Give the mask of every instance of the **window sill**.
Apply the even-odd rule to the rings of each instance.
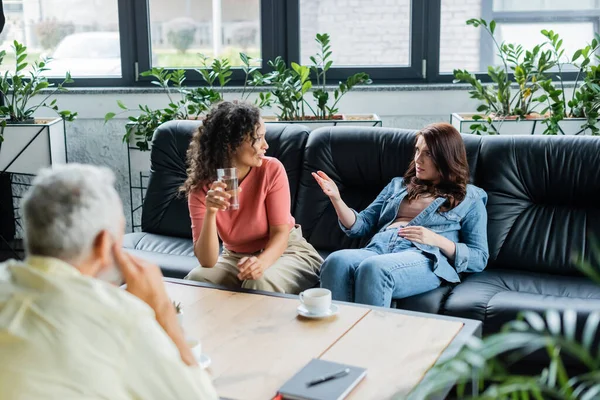
[[[352,89],[352,92],[394,92],[417,91],[441,91],[468,90],[472,87],[467,84],[438,83],[440,84],[399,84],[379,85],[375,84],[358,86]],[[159,94],[164,93],[163,89],[155,87],[75,87],[68,88],[69,92],[59,93],[62,95],[75,94],[73,95],[92,94],[98,95],[109,94]],[[223,88],[223,93],[235,93],[243,91],[241,86],[233,86]],[[263,92],[269,90],[269,87],[263,87],[259,90],[245,89],[249,92]],[[570,88],[574,87],[574,82],[565,82],[565,88]],[[336,86],[328,86],[327,88],[333,90]],[[52,90],[47,89],[42,92],[50,93]],[[189,87],[196,87],[192,85]]]

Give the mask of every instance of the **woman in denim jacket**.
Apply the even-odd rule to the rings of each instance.
[[[488,260],[486,192],[468,183],[469,171],[464,143],[458,131],[451,124],[439,123],[427,126],[416,134],[415,154],[405,176],[392,179],[369,207],[359,213],[348,207],[341,198],[336,184],[322,171],[312,174],[336,209],[341,229],[351,238],[375,234],[364,249],[350,249],[334,252],[325,261],[321,269],[321,286],[330,289],[335,300],[350,301],[372,305],[389,307],[393,298],[405,298],[435,289],[443,282],[460,282],[459,273],[483,271]]]

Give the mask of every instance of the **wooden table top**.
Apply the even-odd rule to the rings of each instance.
[[[297,315],[296,309],[299,304],[298,298],[266,296],[177,283],[167,282],[166,287],[171,299],[182,303],[184,314],[183,325],[186,335],[199,339],[202,345],[202,351],[211,357],[212,363],[208,370],[220,396],[231,399],[272,399],[282,385],[314,357],[367,368],[367,377],[351,392],[349,399],[382,399],[409,393],[419,382],[464,325],[459,320],[430,318],[423,314],[419,316],[339,303],[340,311],[336,316],[319,320],[306,319]]]

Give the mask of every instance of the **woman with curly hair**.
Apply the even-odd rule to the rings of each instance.
[[[265,156],[268,145],[265,139],[266,130],[257,107],[246,103],[224,101],[212,109],[193,138],[187,153],[188,165],[188,177],[182,189],[187,193],[193,233],[194,251],[200,265],[189,273],[188,279],[222,285],[231,288],[243,288],[295,294],[318,284],[320,266],[323,260],[316,251],[304,238],[290,211],[291,199],[287,174],[281,162],[275,158]],[[231,194],[225,191],[226,185],[222,182],[217,181],[217,168],[237,168],[239,187],[239,210],[228,210]],[[219,255],[219,236],[223,242],[223,250]]]
[[[322,171],[312,174],[332,203],[338,215],[341,229],[350,237],[359,237],[376,233],[364,249],[343,250],[332,253],[326,260],[321,269],[321,285],[331,290],[333,299],[386,307],[390,306],[392,298],[404,298],[435,289],[444,281],[459,282],[459,272],[478,272],[484,269],[488,260],[486,193],[481,189],[469,184],[469,171],[464,143],[458,131],[451,124],[440,123],[427,126],[416,134],[414,157],[404,177],[393,178],[371,205],[358,214],[343,202],[336,184]]]

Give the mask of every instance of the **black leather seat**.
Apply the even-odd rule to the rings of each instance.
[[[518,313],[525,309],[540,312],[550,308],[561,311],[569,309],[577,310],[581,325],[592,311],[600,311],[600,287],[587,278],[571,276],[557,276],[548,274],[513,270],[491,269],[481,273],[469,275],[463,281],[453,289],[447,298],[443,307],[443,313],[477,320],[484,321],[484,333],[494,332],[499,330],[506,322],[513,320]]]
[[[160,126],[154,134],[151,153],[151,171],[142,212],[142,232],[125,235],[124,248],[134,254],[158,264],[166,276],[181,278],[199,264],[193,253],[191,226],[186,197],[179,193],[179,189],[186,179],[186,154],[191,138],[201,123],[197,121],[170,121]],[[308,129],[300,125],[276,124],[267,124],[266,138],[269,146],[266,154],[281,160],[286,170],[289,182],[292,201],[292,213],[296,202],[296,197],[302,165],[304,148],[308,137]]]
[[[463,282],[453,286],[445,285],[431,292],[393,301],[397,307],[483,320],[485,332],[497,331],[503,323],[514,318],[519,311],[574,308],[579,314],[578,330],[590,311],[600,309],[600,287],[582,274],[573,263],[573,256],[579,253],[590,259],[590,236],[600,237],[600,145],[599,137],[488,136],[463,135],[467,150],[472,182],[488,192],[488,238],[490,253],[489,264],[484,272],[462,277]],[[267,137],[270,147],[268,154],[280,159],[287,170],[292,194],[292,211],[306,238],[324,256],[338,249],[363,247],[370,238],[351,239],[345,236],[339,228],[335,211],[312,177],[310,172],[323,170],[338,183],[342,195],[348,205],[358,210],[364,209],[393,177],[403,175],[413,153],[415,131],[409,130],[363,127],[338,127],[317,129],[309,134],[304,126],[268,125]],[[177,189],[185,180],[185,152],[192,134],[198,126],[197,122],[179,121],[165,124],[158,129],[153,140],[151,177],[144,205],[142,226],[144,233],[127,234],[125,246],[160,264],[167,275],[182,277],[197,264],[191,246],[190,220],[185,199],[177,196]]]

